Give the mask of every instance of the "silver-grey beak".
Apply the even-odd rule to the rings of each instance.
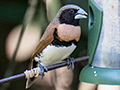
[[[81,7],[77,12],[74,18],[77,19],[87,18],[87,14],[88,15]]]

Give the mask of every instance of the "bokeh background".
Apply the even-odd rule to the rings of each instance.
[[[0,78],[8,77],[16,74],[23,73],[29,67],[30,63],[30,57],[36,46],[39,41],[39,40],[45,29],[49,23],[54,17],[59,9],[64,5],[69,4],[74,4],[78,5],[83,8],[87,13],[88,9],[88,0],[0,0]],[[77,48],[73,54],[71,56],[75,58],[87,55],[87,36],[88,24],[87,26],[88,19],[82,19],[84,20],[80,20],[80,24],[82,31],[81,39],[80,40]],[[25,90],[25,87],[26,79],[22,78],[24,79],[22,79],[12,82],[0,85],[0,90]],[[80,62],[75,64],[75,68],[73,72],[74,72],[73,77],[73,81],[71,86],[71,90],[77,90],[79,82],[79,74],[82,68],[86,65],[87,61],[83,61],[85,62]],[[50,89],[53,90],[54,90],[54,88]],[[28,90],[32,90],[31,88]],[[39,89],[42,90],[44,89]],[[37,90],[37,86],[36,89]]]

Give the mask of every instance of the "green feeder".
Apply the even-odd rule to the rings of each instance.
[[[88,51],[89,61],[87,66],[83,68],[83,69],[80,74],[79,80],[82,82],[97,84],[114,85],[120,85],[120,9],[120,0],[89,0],[89,14],[88,33]]]

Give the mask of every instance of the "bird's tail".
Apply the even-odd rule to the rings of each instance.
[[[39,76],[38,77],[28,78],[27,77],[26,85],[26,89],[27,89],[36,81]]]
[[[24,72],[27,79],[26,84],[26,89],[30,87],[37,79],[41,74],[41,71],[39,67],[34,68],[30,67],[33,68],[31,70],[27,70]]]
[[[27,89],[36,81],[39,76],[39,72],[40,72],[39,68],[34,68],[33,65],[34,58],[33,60],[31,56],[31,68],[30,66],[31,70],[27,70],[24,72],[27,79],[26,84],[26,89]],[[36,73],[37,75],[35,78]]]

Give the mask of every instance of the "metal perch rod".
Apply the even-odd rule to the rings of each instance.
[[[25,73],[22,73],[17,75],[11,76],[6,78],[0,79],[0,84],[6,83],[12,81],[14,81],[20,79],[24,77],[25,79],[25,76],[26,78]],[[61,63],[56,64],[48,66],[47,67],[48,71],[62,67],[67,66],[69,64],[67,62],[63,62]],[[75,61],[76,62],[87,60],[89,59],[89,56],[82,56],[84,57],[76,58]],[[71,63],[71,62],[70,61],[70,63]]]

